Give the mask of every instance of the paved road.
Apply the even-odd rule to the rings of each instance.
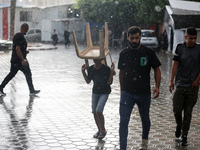
[[[11,80],[4,90],[8,95],[0,99],[0,150],[101,150],[119,150],[119,138],[118,134],[119,122],[119,91],[118,70],[116,69],[117,74],[114,77],[114,82],[112,86],[112,92],[110,95],[104,111],[107,131],[107,136],[102,140],[93,139],[92,136],[97,131],[91,111],[91,92],[92,84],[86,84],[83,79],[81,72],[81,66],[85,61],[78,58],[75,53],[74,47],[65,48],[64,45],[59,45],[58,49],[44,50],[32,50],[28,56],[33,76],[33,81],[36,89],[40,89],[41,93],[36,97],[29,97],[29,91],[23,74],[20,71],[13,80]],[[180,146],[180,140],[174,138],[175,123],[172,110],[172,95],[169,93],[168,88],[172,58],[171,54],[157,53],[162,63],[161,72],[162,70],[162,79],[160,91],[160,97],[156,99],[152,99],[151,108],[151,127],[149,141],[149,150],[180,150],[184,149],[191,150],[195,150],[200,149],[200,102],[198,101],[194,109],[191,127],[188,137],[189,144],[188,148]],[[141,141],[141,122],[139,116],[137,107],[135,105],[129,125],[128,150],[133,150],[138,149]],[[0,52],[0,83],[8,73],[10,65],[9,63],[11,52]],[[120,50],[111,50],[114,63],[117,67],[118,57]],[[152,75],[152,88],[154,82]]]

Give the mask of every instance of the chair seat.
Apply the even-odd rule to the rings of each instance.
[[[85,49],[79,53],[79,58],[86,59],[93,59],[97,58],[101,59],[106,58],[101,56],[100,55],[100,50],[99,49],[101,48],[97,47],[90,47]],[[108,50],[105,50],[105,55],[103,56],[107,56],[109,52]]]

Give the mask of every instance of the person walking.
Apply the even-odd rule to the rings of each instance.
[[[69,41],[70,32],[67,30],[64,31],[65,47],[66,47],[70,45],[70,39]]]
[[[155,83],[155,87],[153,91],[153,98],[157,98],[159,95],[159,89],[161,77],[161,72],[159,67],[161,64],[154,51],[151,49],[145,46],[140,43],[141,37],[141,30],[138,26],[134,26],[129,28],[127,33],[129,44],[129,46],[120,53],[118,65],[118,69],[120,69],[119,73],[120,89],[121,93],[119,113],[120,113],[119,136],[120,146],[120,150],[126,150],[127,146],[128,126],[132,110],[135,104],[137,104],[142,123],[142,141],[140,149],[148,149],[148,137],[150,129],[150,121],[149,112],[151,100],[150,77],[150,71],[152,67],[154,71]]]
[[[87,66],[85,63],[81,68],[83,76],[85,80],[89,85],[92,79],[94,83],[92,93],[92,114],[93,112],[95,122],[98,129],[98,132],[92,136],[95,138],[102,139],[106,136],[107,132],[105,128],[105,121],[103,113],[103,110],[106,103],[109,95],[111,91],[111,89],[110,85],[112,84],[113,80],[113,74],[115,66],[114,63],[112,63],[111,68],[101,63],[102,61],[102,59],[94,59],[94,65],[90,66],[88,70],[88,76],[86,73]]]
[[[169,88],[171,94],[174,89],[174,85],[176,88],[173,97],[173,110],[177,126],[176,127],[175,135],[178,139],[182,133],[182,146],[186,146],[188,145],[187,141],[187,137],[190,126],[192,115],[193,108],[197,102],[199,86],[200,74],[200,45],[196,44],[197,38],[197,32],[195,28],[193,27],[188,27],[186,31],[185,38],[186,42],[177,45],[173,59],[173,63],[171,72],[171,76]],[[184,112],[183,115],[183,119],[182,116],[182,112]],[[174,82],[174,77],[175,79],[175,85]]]
[[[19,70],[23,72],[26,78],[27,83],[29,88],[30,94],[31,95],[39,94],[40,90],[35,90],[32,81],[32,74],[29,65],[29,63],[26,57],[29,52],[27,49],[27,43],[25,38],[24,37],[24,36],[27,32],[29,28],[28,24],[25,23],[21,25],[20,32],[16,33],[13,38],[13,46],[11,60],[11,66],[9,74],[5,77],[0,86],[0,96],[5,96],[6,94],[3,90],[4,88],[11,79],[16,75]]]
[[[128,46],[127,32],[127,29],[125,29],[122,33],[121,40],[122,38],[122,47],[125,48]]]
[[[53,33],[51,37],[53,45],[56,46],[58,42],[58,35],[56,31],[56,28],[55,30],[54,28]]]

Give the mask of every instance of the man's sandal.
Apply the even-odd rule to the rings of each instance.
[[[93,135],[93,138],[98,138],[98,137],[100,133],[101,132],[97,132],[97,133]]]
[[[100,132],[98,136],[98,139],[102,139],[106,136],[107,132],[103,133],[104,132]]]

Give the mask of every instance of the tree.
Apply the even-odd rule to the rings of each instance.
[[[91,21],[100,23],[104,23],[106,21],[117,26],[118,29],[126,28],[132,25],[142,25],[151,23],[155,23],[162,22],[162,21],[164,17],[165,6],[168,2],[168,0],[147,0],[143,1],[139,0],[78,0],[77,4],[78,8],[82,10],[82,17],[87,21]]]
[[[159,42],[159,47],[160,49],[161,37],[159,32],[158,34],[159,25],[163,22],[165,10],[165,5],[168,4],[168,0],[144,0],[146,1],[138,0],[77,0],[77,5],[75,6],[82,10],[82,17],[87,21],[91,21],[101,23],[103,24],[106,20],[112,27],[112,32],[115,33],[116,38],[120,38],[122,31],[127,28],[134,25],[139,26],[142,28],[149,28],[150,24],[155,24],[156,26],[156,34],[158,38]]]
[[[135,16],[135,19],[140,23],[159,23],[163,21],[165,10],[165,5],[168,4],[168,0],[146,0],[144,1],[136,0],[135,7],[136,5],[136,12],[137,12]]]
[[[14,35],[14,34],[15,30],[14,32],[15,24],[15,12],[16,4],[16,0],[11,0],[10,9],[10,40],[12,40]]]

